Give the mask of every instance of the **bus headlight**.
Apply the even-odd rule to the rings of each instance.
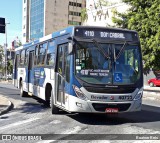
[[[138,92],[134,98],[134,100],[138,100],[142,98],[143,94],[143,88],[141,88]]]
[[[77,96],[78,97],[83,100],[87,100],[87,98],[83,93],[77,86],[73,85],[73,88]]]

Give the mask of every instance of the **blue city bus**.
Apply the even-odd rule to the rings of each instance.
[[[141,109],[143,90],[143,82],[142,57],[140,43],[137,32],[129,30],[103,27],[85,26],[71,26],[29,43],[28,43],[15,49],[14,79],[13,82],[16,87],[20,89],[20,96],[35,96],[44,100],[46,104],[51,107],[52,114],[59,113],[60,109],[68,112],[105,113],[118,113],[140,111]]]

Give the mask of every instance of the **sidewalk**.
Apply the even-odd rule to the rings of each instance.
[[[160,87],[152,87],[144,85],[146,86],[144,86],[143,97],[144,99],[157,100],[159,100],[160,102]]]
[[[4,96],[0,95],[0,115],[4,114],[9,111],[12,107],[12,103],[6,98]]]
[[[147,85],[144,85],[144,91],[148,91],[152,92],[150,91],[155,92],[160,92],[160,87],[151,87]]]

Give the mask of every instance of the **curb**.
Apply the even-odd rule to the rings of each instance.
[[[13,107],[13,105],[11,101],[8,101],[8,106],[1,111],[0,110],[0,115],[2,115],[6,113],[12,109]]]

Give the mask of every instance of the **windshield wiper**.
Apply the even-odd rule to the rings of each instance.
[[[110,59],[109,55],[103,50],[103,47],[102,49],[100,45],[99,47],[99,43],[94,39],[91,40],[96,44],[96,45],[99,51],[108,59]],[[110,51],[110,48],[109,49]]]
[[[126,46],[127,42],[128,41],[125,41],[118,54],[116,55],[118,56],[114,55],[115,62],[117,59],[118,59],[124,50]]]

